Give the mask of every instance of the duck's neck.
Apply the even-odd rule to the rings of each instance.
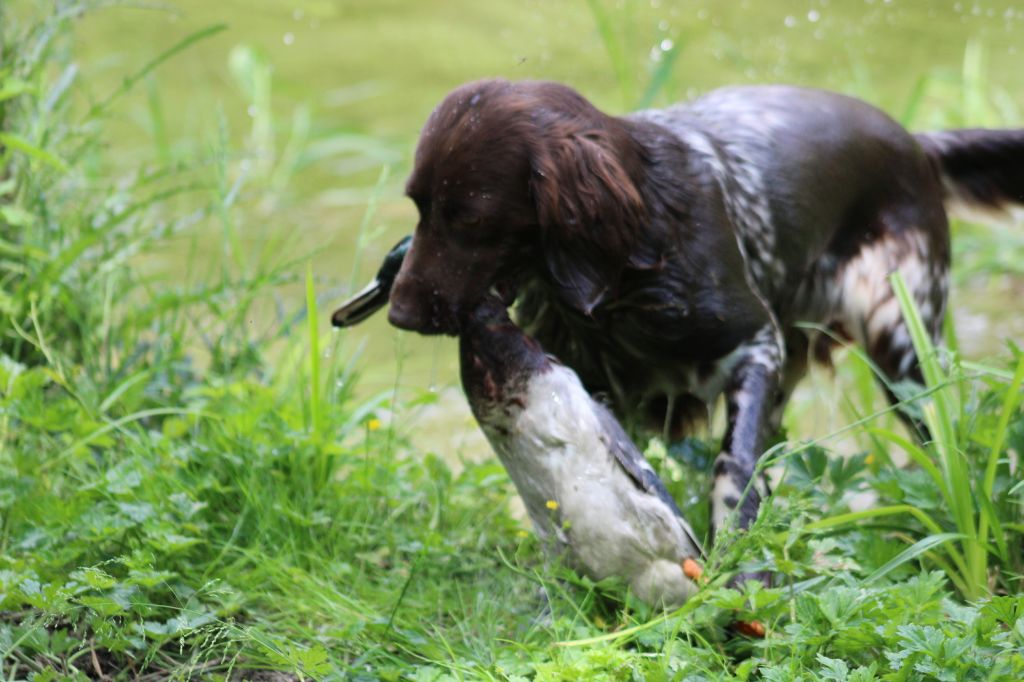
[[[549,369],[550,361],[539,344],[509,320],[506,313],[502,318],[486,320],[474,319],[464,326],[460,338],[461,377],[464,390],[475,413],[480,407],[490,404],[523,401],[530,378]]]

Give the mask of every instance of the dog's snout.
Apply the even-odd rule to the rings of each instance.
[[[424,303],[422,294],[404,271],[408,265],[407,261],[397,277],[390,294],[388,320],[394,326],[404,330],[422,332],[425,325]]]
[[[389,323],[398,328],[410,331],[421,331],[424,325],[421,317],[413,310],[403,304],[399,301],[392,300],[388,315]]]

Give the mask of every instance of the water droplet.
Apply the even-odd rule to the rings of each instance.
[[[663,39],[660,44],[660,49],[666,52],[671,50],[674,46],[674,42],[670,39]]]
[[[295,37],[293,33],[287,31],[282,38],[284,45],[289,46],[294,43]]]
[[[813,9],[808,12],[807,17],[810,22],[814,23],[820,20],[820,14],[817,10],[813,10]]]
[[[301,21],[304,16],[304,10],[301,8],[296,8],[292,14],[294,21]]]
[[[247,113],[250,117],[254,118],[257,114],[257,109],[255,105],[250,105],[247,109]]]
[[[784,25],[788,28],[792,28],[796,26],[798,22],[795,16],[789,15],[784,18]]]

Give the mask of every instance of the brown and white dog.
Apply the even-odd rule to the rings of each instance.
[[[489,80],[466,84],[448,95],[431,115],[421,135],[407,192],[419,210],[419,224],[391,291],[389,320],[398,327],[426,334],[458,334],[460,317],[490,291],[517,305],[517,321],[550,352],[577,372],[590,393],[604,393],[621,419],[646,421],[674,436],[724,392],[729,422],[714,469],[712,532],[735,509],[744,528],[755,518],[763,489],[758,481],[747,491],[767,435],[776,429],[788,394],[806,370],[809,339],[796,322],[815,322],[861,344],[889,382],[921,379],[913,347],[887,276],[895,270],[903,275],[930,332],[937,340],[946,309],[950,248],[947,209],[958,206],[997,212],[1024,205],[1024,130],[968,130],[912,135],[874,106],[838,94],[783,85],[719,89],[689,104],[617,117],[604,114],[571,88],[554,83]]]

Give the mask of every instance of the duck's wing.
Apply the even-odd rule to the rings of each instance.
[[[703,556],[703,549],[678,506],[653,468],[626,433],[619,422],[609,410],[600,404],[596,404],[596,412],[609,439],[608,447],[618,463],[630,477],[638,488],[657,497],[671,509],[680,522],[680,526],[698,552]]]

